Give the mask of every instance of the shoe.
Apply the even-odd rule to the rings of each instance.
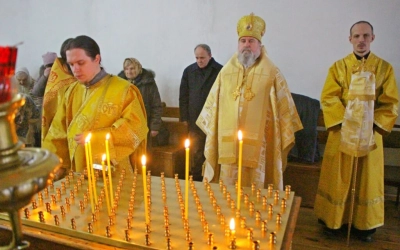
[[[376,231],[376,227],[375,229],[365,230],[361,230],[354,228],[352,228],[355,236],[357,236],[361,241],[366,242],[372,242],[373,240],[372,236]]]
[[[326,226],[325,222],[323,220],[319,219],[318,218],[318,223],[324,226]]]
[[[341,230],[339,229],[332,229],[325,226],[323,229],[325,235],[330,236],[340,236],[341,234]]]
[[[373,241],[372,236],[373,235],[367,235],[363,236],[359,236],[359,239],[364,242],[372,242]]]
[[[322,224],[320,225],[324,226],[324,234],[328,236],[338,236],[340,233],[340,229],[334,229],[327,227],[324,221],[320,219],[318,219],[318,224]]]
[[[323,231],[325,235],[330,236],[337,236],[341,234],[341,233],[340,229],[334,229],[328,228],[323,220],[319,219],[318,218],[318,223],[324,226]]]

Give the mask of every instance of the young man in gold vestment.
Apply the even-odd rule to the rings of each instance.
[[[105,142],[107,133],[111,135],[109,142],[110,146],[110,158],[115,166],[119,165],[124,166],[129,165],[134,152],[140,147],[145,148],[146,135],[148,131],[144,106],[139,90],[133,85],[119,77],[107,74],[100,64],[101,58],[99,46],[92,38],[85,36],[79,36],[68,42],[66,53],[67,61],[77,81],[58,91],[61,96],[58,97],[59,105],[56,113],[43,142],[43,146],[61,157],[63,161],[63,168],[56,178],[60,178],[68,170],[80,172],[86,168],[85,152],[84,148],[85,140],[90,131],[92,135],[91,139],[93,162],[100,164],[102,154],[106,153]]]
[[[253,14],[240,18],[237,25],[238,39],[238,50],[221,70],[208,96],[204,106],[196,123],[206,135],[205,157],[206,157],[204,176],[210,181],[217,181],[221,179],[228,185],[234,184],[238,177],[238,130],[243,131],[243,153],[242,186],[249,186],[253,183],[262,188],[274,183],[275,189],[283,189],[283,183],[282,175],[286,165],[288,152],[294,144],[294,133],[303,128],[286,82],[281,72],[272,62],[261,43],[261,38],[265,32],[265,21],[261,18]]]
[[[382,136],[390,132],[398,115],[398,92],[393,69],[389,63],[378,57],[370,51],[370,45],[375,39],[372,25],[365,21],[360,21],[351,26],[349,40],[353,47],[353,53],[334,63],[330,69],[321,96],[321,102],[324,115],[325,125],[329,132],[328,140],[325,149],[314,209],[319,221],[326,226],[326,232],[334,233],[351,220],[354,234],[364,241],[372,241],[371,235],[384,223],[384,185],[383,181],[384,165]],[[357,165],[354,206],[353,213],[351,211],[352,197],[352,176]]]

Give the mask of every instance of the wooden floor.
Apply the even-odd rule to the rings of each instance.
[[[387,250],[392,249],[400,249],[400,207],[395,207],[395,202],[391,200],[387,200],[385,203],[385,225],[377,229],[377,231],[373,237],[373,242],[368,243],[362,242],[356,238],[352,238],[350,242],[350,247],[347,247],[346,240],[347,242],[347,233],[345,232],[339,236],[329,236],[323,233],[323,226],[318,223],[312,208],[307,208],[301,207],[297,221],[297,225],[294,234],[292,245],[292,250],[303,249],[371,249],[378,250],[383,249]]]

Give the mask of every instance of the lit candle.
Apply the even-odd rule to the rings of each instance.
[[[113,186],[112,181],[112,174],[110,162],[109,146],[109,142],[110,134],[108,133],[107,132],[105,144],[106,146],[106,154],[107,164],[108,176],[110,188],[111,206],[114,202]]]
[[[241,185],[242,167],[242,152],[243,146],[242,133],[240,129],[238,132],[239,147],[238,166],[238,179],[237,198],[237,209],[240,213],[241,194]]]
[[[108,215],[110,216],[110,202],[108,190],[107,184],[107,180],[105,170],[105,164],[106,156],[104,153],[102,156],[102,163],[101,161],[102,166],[103,180],[105,192],[106,196],[107,206]]]
[[[93,162],[91,146],[91,142],[90,141],[91,137],[91,133],[89,133],[90,136],[88,141],[88,145],[89,163],[89,167],[91,179],[92,187],[92,191],[94,195],[94,201],[97,205],[97,194],[96,179],[94,173]]]
[[[90,163],[88,145],[91,137],[91,133],[89,133],[85,140],[85,152],[87,169],[88,185],[89,189],[89,193],[91,204],[92,213],[94,213],[94,203],[93,198],[94,200],[93,193],[91,179]]]
[[[142,172],[143,184],[144,196],[145,214],[145,218],[146,224],[149,224],[148,209],[147,189],[146,178],[146,156],[144,155],[142,155],[142,160],[141,158],[142,164]]]
[[[231,218],[230,223],[230,233],[233,238],[235,235],[235,222],[234,218]]]
[[[189,139],[186,139],[185,142],[186,157],[185,166],[185,218],[187,221],[188,217],[188,199],[189,193],[188,195],[189,183],[189,147],[190,143]]]

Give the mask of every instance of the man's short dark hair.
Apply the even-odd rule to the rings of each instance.
[[[362,21],[364,20],[360,21],[359,21],[353,24],[350,29],[350,37],[352,34],[352,29],[355,25],[363,23],[368,24],[371,28],[372,34],[374,34],[373,30],[373,26],[367,21]]]
[[[98,45],[95,40],[87,36],[83,35],[79,36],[76,37],[71,40],[70,40],[66,46],[66,51],[69,50],[78,48],[84,50],[87,56],[88,56],[94,60],[96,56],[96,55],[100,55],[100,49]]]
[[[206,44],[199,44],[195,47],[194,51],[199,47],[200,47],[207,51],[207,52],[211,57],[211,48]]]
[[[72,39],[73,41],[73,38],[69,38],[67,39],[63,42],[61,46],[60,51],[61,58],[65,61],[66,61],[66,50],[68,46],[68,44]]]

